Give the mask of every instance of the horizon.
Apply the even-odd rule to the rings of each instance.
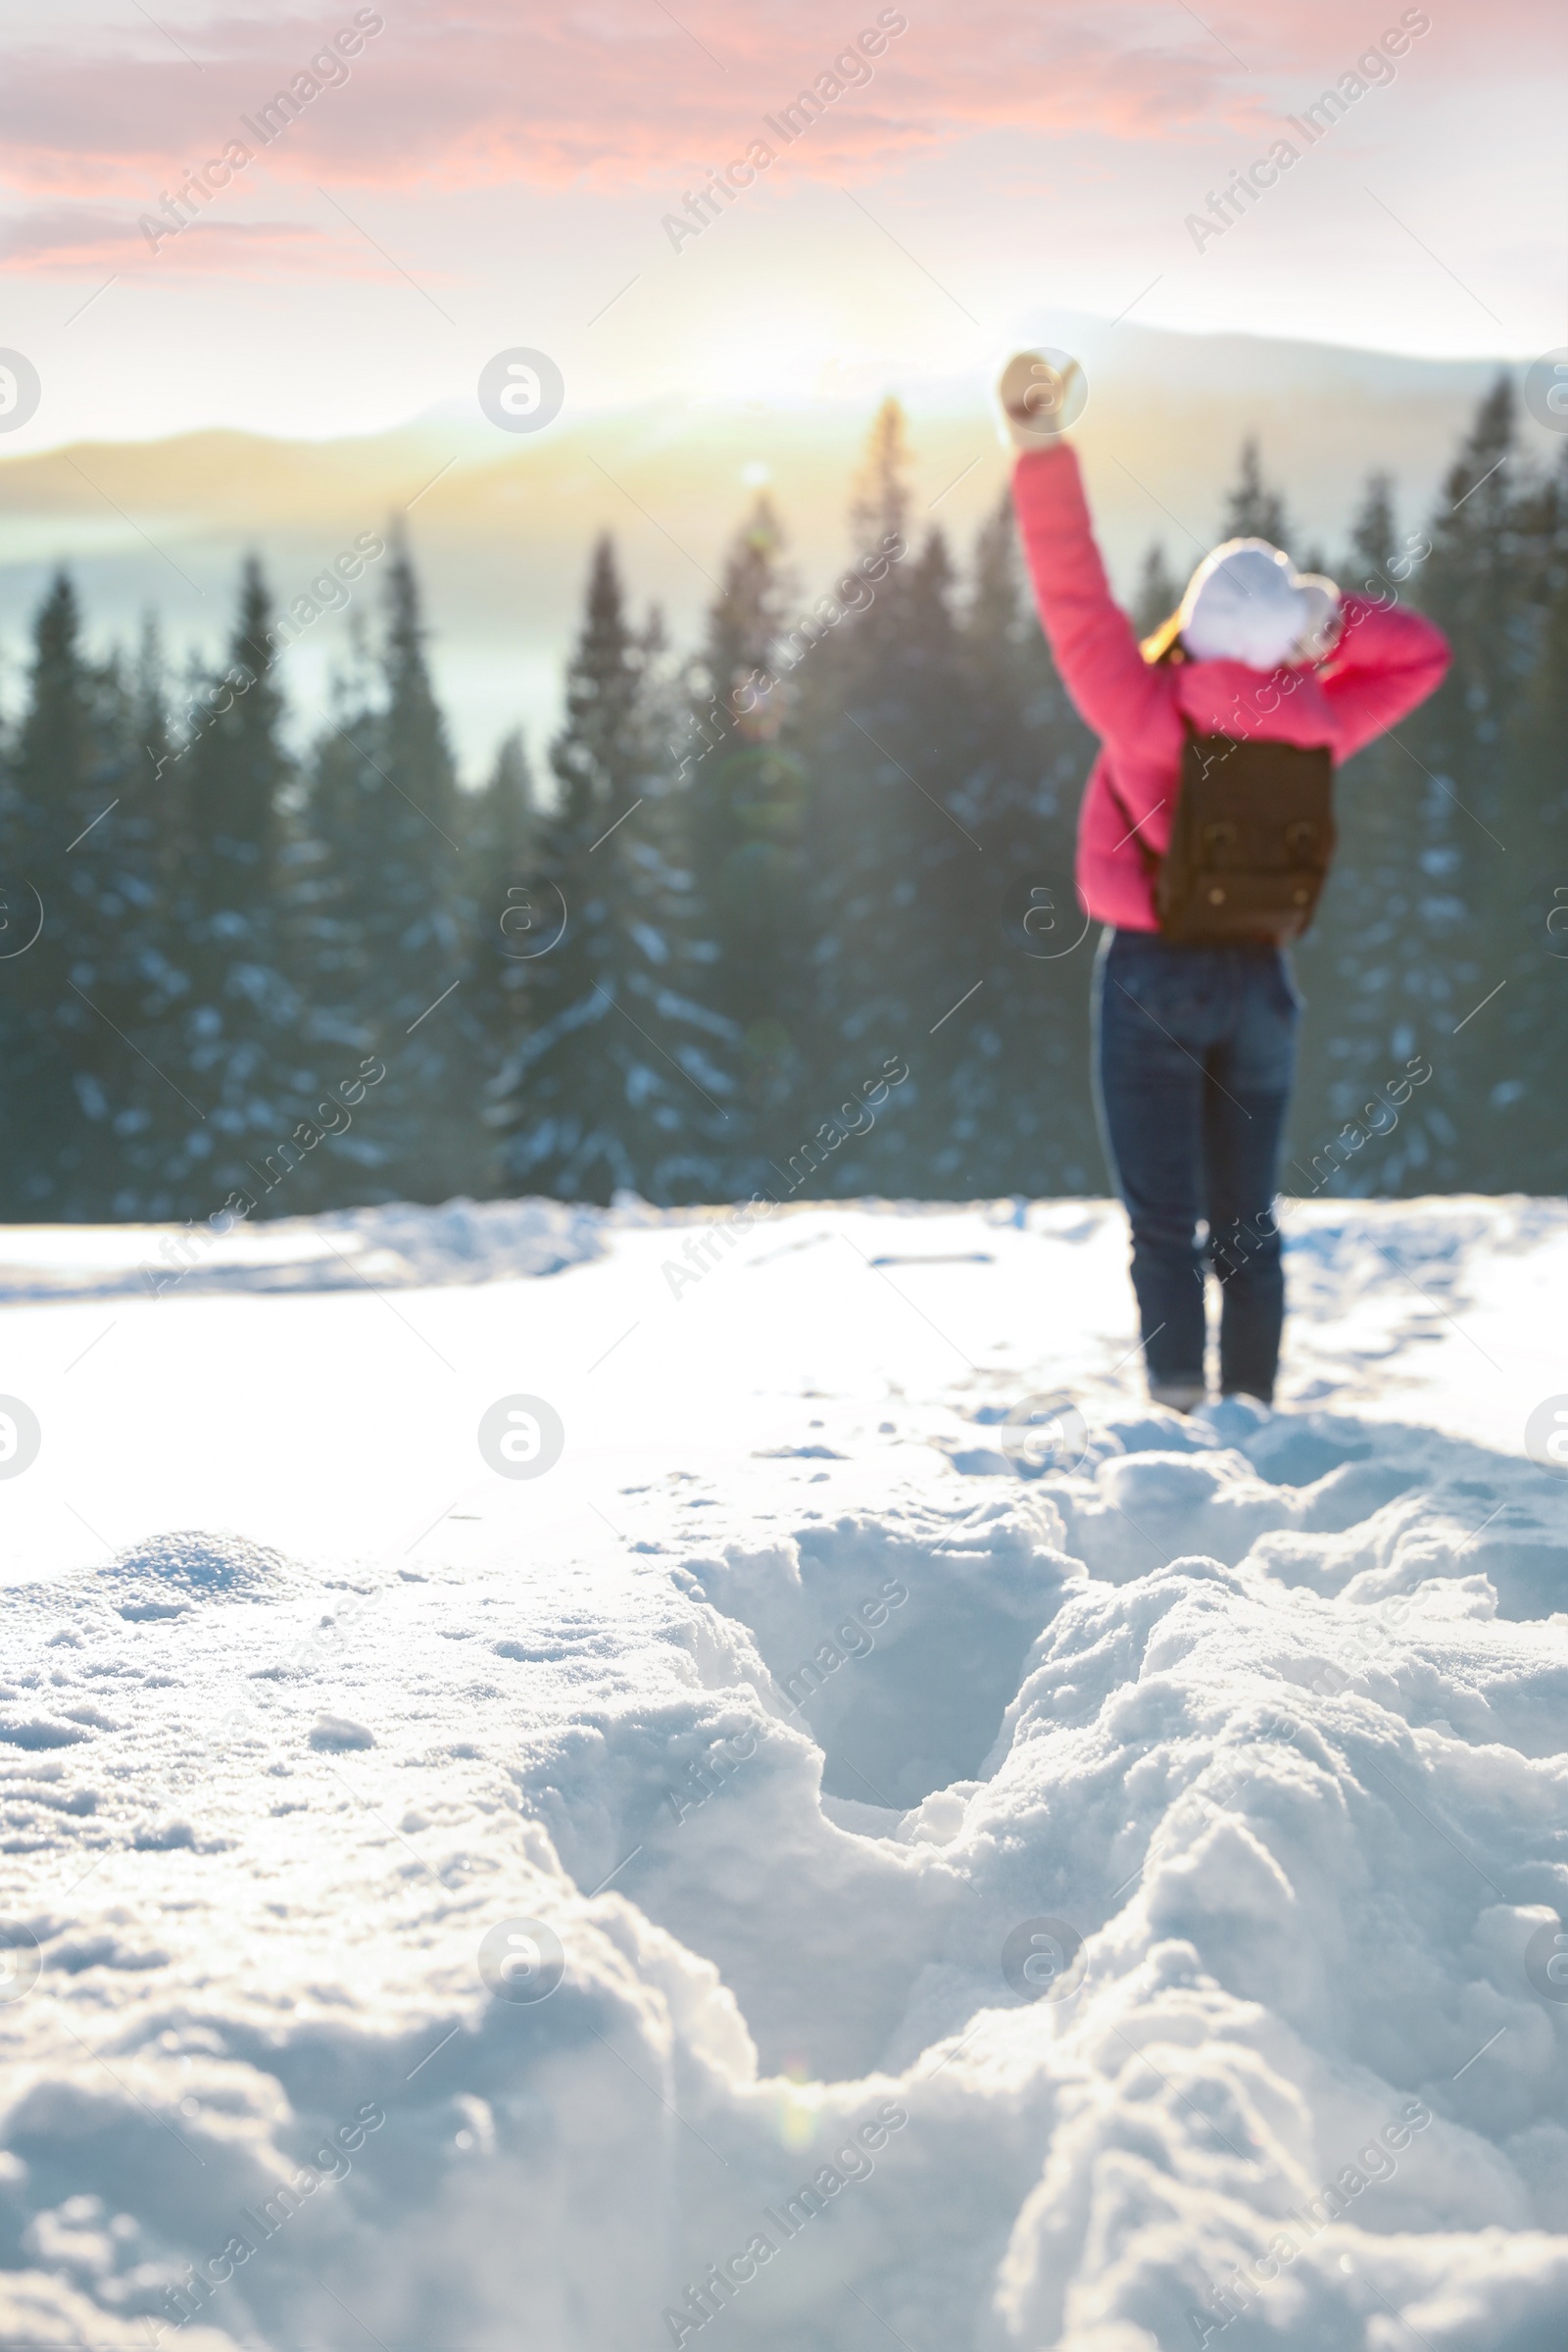
[[[626,420],[663,409],[841,416],[864,412],[886,398],[897,398],[910,418],[994,410],[992,368],[881,376],[857,387],[771,395],[765,404],[740,393],[698,394],[670,389],[640,396],[623,395],[564,403],[558,418],[564,432],[575,422]],[[224,435],[313,449],[377,441],[431,428],[467,427],[498,463],[515,453],[516,445],[493,441],[472,390],[449,394],[384,421],[349,429],[295,430],[278,423],[248,422],[218,416],[140,431],[85,432],[12,447],[0,442],[0,474],[21,462],[60,454],[71,447],[142,447],[207,435]],[[1140,332],[1159,340],[1208,346],[1235,342],[1268,353],[1282,349],[1418,371],[1488,368],[1495,372],[1521,373],[1537,354],[1494,349],[1421,352],[1323,336],[1284,336],[1239,326],[1196,328],[1140,322]],[[1105,335],[1120,321],[1089,313],[1064,315],[1067,322]],[[1007,354],[999,346],[998,368]]]
[[[78,584],[88,641],[102,649],[133,640],[144,609],[156,609],[170,648],[215,655],[228,626],[238,556],[255,549],[285,606],[353,532],[401,516],[411,532],[430,631],[432,666],[467,778],[483,776],[502,739],[520,725],[537,763],[561,716],[564,662],[577,627],[589,547],[602,530],[613,537],[635,607],[658,601],[683,652],[701,631],[723,553],[760,486],[772,495],[806,592],[843,559],[849,492],[867,428],[889,385],[761,404],[718,395],[698,404],[669,393],[578,415],[565,406],[547,432],[513,437],[454,404],[382,430],[325,439],[216,424],[142,440],[85,441],[0,457],[0,641],[14,708],[32,619],[51,573],[63,564]],[[1157,541],[1181,577],[1211,541],[1244,437],[1259,438],[1265,472],[1283,487],[1302,549],[1339,550],[1370,470],[1390,469],[1405,523],[1422,523],[1476,404],[1508,364],[1493,357],[1442,362],[1264,335],[1197,334],[1082,318],[1069,322],[1091,376],[1091,400],[1079,430],[1101,540],[1120,594],[1130,600],[1147,550]],[[942,525],[960,562],[1007,478],[985,383],[952,376],[892,390],[908,416],[918,528]],[[288,657],[281,675],[307,733],[327,699],[332,668],[350,654],[351,612],[328,612]],[[1521,445],[1554,458],[1556,442],[1521,414]]]

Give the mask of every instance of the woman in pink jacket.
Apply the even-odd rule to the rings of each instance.
[[[1260,541],[1231,541],[1203,561],[1170,622],[1142,645],[1112,598],[1095,541],[1074,451],[1061,435],[1074,402],[1073,363],[1022,353],[1004,371],[1000,392],[1008,431],[1017,449],[1014,505],[1042,622],[1068,695],[1102,744],[1081,805],[1076,882],[1085,911],[1104,925],[1095,977],[1096,1092],[1106,1154],[1132,1228],[1132,1264],[1151,1396],[1185,1412],[1205,1397],[1205,1272],[1211,1265],[1221,1285],[1220,1390],[1272,1400],[1285,1293],[1274,1200],[1300,1004],[1281,942],[1301,920],[1260,918],[1257,931],[1209,945],[1179,893],[1192,882],[1192,827],[1177,819],[1185,775],[1195,808],[1217,758],[1244,798],[1255,788],[1264,828],[1271,776],[1296,773],[1279,745],[1317,755],[1325,796],[1330,772],[1432,693],[1446,669],[1447,645],[1430,621],[1394,602],[1339,595],[1332,582],[1297,576],[1284,554]]]

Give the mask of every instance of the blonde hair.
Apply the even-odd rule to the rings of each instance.
[[[1183,619],[1181,608],[1177,608],[1157,628],[1140,642],[1140,651],[1147,663],[1155,664],[1165,662],[1186,661],[1186,655],[1179,642]]]

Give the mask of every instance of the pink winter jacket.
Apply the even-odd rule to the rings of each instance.
[[[1086,912],[1102,922],[1132,930],[1158,931],[1152,877],[1139,842],[1161,856],[1168,845],[1184,742],[1183,715],[1200,731],[1328,747],[1339,764],[1399,720],[1441,683],[1449,658],[1446,639],[1432,623],[1408,608],[1346,596],[1343,632],[1333,653],[1316,667],[1282,668],[1270,674],[1223,661],[1147,663],[1129,620],[1112,599],[1092,530],[1075,451],[1062,441],[1020,456],[1012,478],[1015,507],[1040,616],[1066,691],[1102,745],[1088,782],[1078,822],[1077,888]]]

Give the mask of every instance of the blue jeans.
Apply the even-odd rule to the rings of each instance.
[[[1110,930],[1097,956],[1094,1015],[1097,1102],[1107,1158],[1132,1227],[1132,1271],[1150,1381],[1204,1384],[1206,1269],[1211,1265],[1223,1288],[1219,1345],[1221,1389],[1271,1400],[1285,1305],[1280,1238],[1274,1211],[1280,1146],[1293,1075],[1299,1002],[1282,953],[1270,947],[1199,948],[1168,943],[1155,934]]]

